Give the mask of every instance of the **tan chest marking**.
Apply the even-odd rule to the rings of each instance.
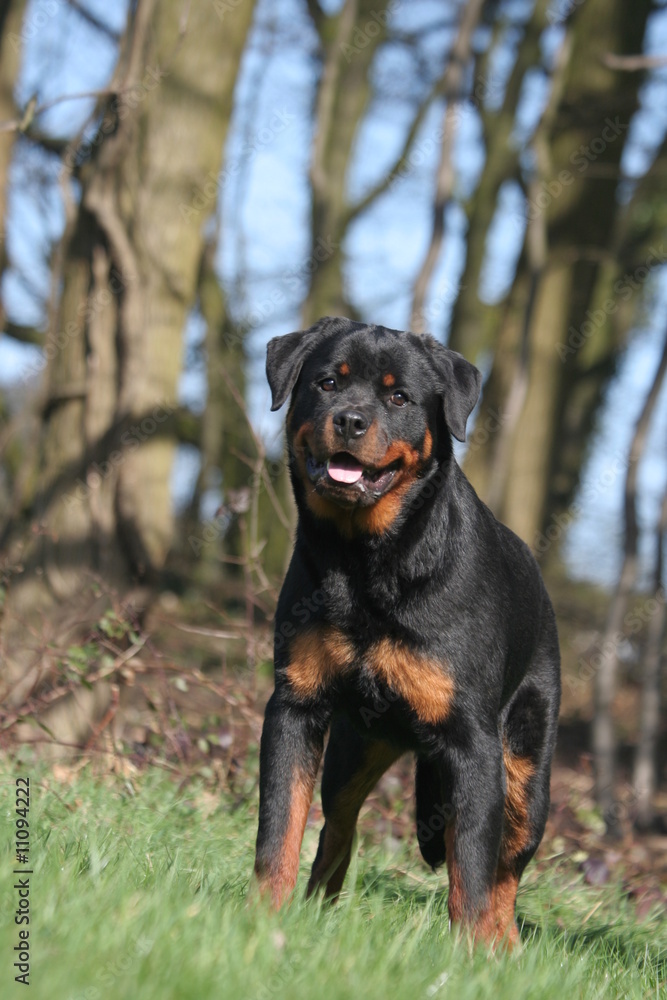
[[[408,704],[422,722],[433,724],[441,723],[449,715],[454,695],[454,682],[442,663],[409,649],[405,644],[387,638],[372,644],[365,654],[358,654],[350,638],[338,629],[328,626],[303,631],[293,639],[290,648],[290,661],[287,671],[287,678],[295,693],[302,698],[312,698],[342,675],[350,672],[363,663],[385,684]]]
[[[307,630],[298,634],[290,644],[290,661],[287,671],[287,677],[296,694],[305,698],[313,697],[342,673],[352,668],[355,661],[355,649],[349,638],[338,629],[327,626]]]
[[[406,701],[422,722],[434,724],[444,721],[450,711],[454,695],[454,682],[441,663],[409,649],[405,644],[388,639],[383,639],[373,645],[367,656],[369,666],[390,688]]]

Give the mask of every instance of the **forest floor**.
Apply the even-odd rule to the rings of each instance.
[[[563,653],[563,712],[552,782],[552,805],[545,837],[521,884],[517,910],[524,948],[517,956],[472,954],[448,932],[446,873],[431,874],[419,856],[414,829],[413,761],[406,755],[384,776],[361,812],[357,853],[339,906],[332,910],[298,900],[279,916],[267,913],[247,898],[257,820],[258,747],[264,705],[271,691],[270,626],[253,631],[254,670],[242,665],[249,651],[242,625],[202,604],[188,606],[166,593],[148,617],[142,649],[122,662],[113,710],[82,753],[49,760],[41,747],[6,742],[0,762],[0,804],[11,831],[16,777],[30,777],[31,916],[31,996],[60,1000],[185,997],[276,998],[408,998],[436,996],[518,998],[667,997],[667,837],[662,828],[640,836],[633,828],[633,796],[629,780],[638,686],[632,670],[638,654],[629,643],[615,710],[621,739],[619,783],[616,789],[620,837],[609,840],[594,802],[592,766],[588,745],[592,678],[590,654],[604,616],[604,602],[582,605],[581,594],[566,586],[556,597]],[[14,922],[16,893],[7,877],[1,894],[0,943],[4,964],[2,996],[12,995],[11,957],[19,928]],[[318,790],[310,812],[301,859],[300,891],[314,856],[322,815]],[[8,833],[0,847],[8,873],[15,843]],[[659,814],[667,816],[667,794],[657,800]]]

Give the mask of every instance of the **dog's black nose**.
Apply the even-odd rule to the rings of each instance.
[[[350,409],[337,411],[333,417],[333,422],[336,432],[340,434],[345,441],[363,436],[367,432],[369,425],[368,419],[361,412]]]

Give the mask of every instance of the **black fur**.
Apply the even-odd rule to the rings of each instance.
[[[421,854],[434,868],[445,861],[447,843],[455,854],[448,858],[451,915],[486,938],[514,932],[494,910],[497,886],[518,878],[541,840],[548,809],[550,772],[560,694],[558,641],[553,611],[534,558],[522,541],[496,520],[476,495],[454,459],[450,435],[464,440],[466,421],[479,396],[480,374],[468,361],[429,338],[328,317],[309,329],[270,341],[266,368],[275,410],[293,394],[287,421],[291,473],[299,517],[293,557],[281,592],[276,618],[275,691],[268,704],[262,741],[256,873],[279,903],[293,888],[294,853],[301,838],[290,832],[304,820],[295,785],[316,771],[327,729],[332,726],[324,770],[325,826],[310,885],[337,895],[345,871],[357,813],[370,782],[404,750],[417,754],[417,828]],[[357,456],[364,475],[355,485],[333,481],[342,456],[349,464]]]

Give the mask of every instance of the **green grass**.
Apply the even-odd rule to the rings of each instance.
[[[57,782],[42,764],[6,762],[0,773],[3,871],[0,916],[0,996],[79,1000],[208,998],[404,1000],[433,997],[555,1000],[667,997],[667,931],[662,916],[639,923],[617,887],[585,887],[573,863],[542,862],[529,868],[518,902],[524,947],[518,956],[491,956],[481,949],[472,954],[448,932],[445,880],[427,872],[411,845],[376,846],[361,836],[361,849],[348,875],[346,894],[334,909],[300,901],[276,915],[245,899],[256,824],[256,801],[239,805],[196,782],[179,791],[176,783],[157,769],[129,778],[109,775],[95,778],[86,767],[70,782]],[[13,982],[16,892],[12,889],[14,801],[14,776],[27,773],[31,779],[31,983],[28,989]],[[301,887],[314,852],[316,831],[308,829],[304,846]]]

